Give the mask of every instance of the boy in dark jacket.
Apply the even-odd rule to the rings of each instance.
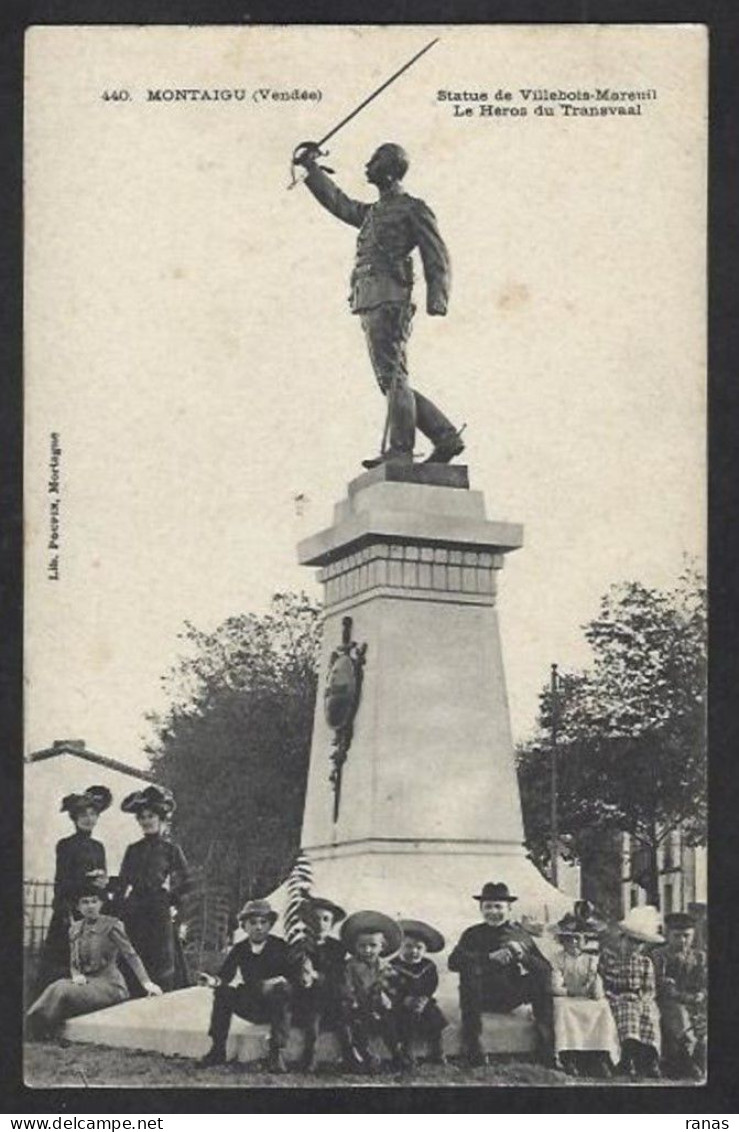
[[[334,926],[345,918],[344,910],[329,900],[319,896],[310,896],[302,903],[301,916],[308,930],[301,957],[293,977],[292,1008],[293,1023],[303,1031],[304,1045],[300,1066],[303,1071],[312,1071],[315,1067],[315,1051],[320,1028],[339,1030],[341,1023],[340,998],[346,953],[345,945],[330,935]]]
[[[484,1056],[480,1042],[483,1012],[509,1013],[524,1002],[532,1005],[538,1033],[540,1058],[547,1064],[553,1064],[553,1012],[550,988],[551,968],[527,930],[511,920],[511,905],[517,898],[509,893],[507,885],[500,883],[484,884],[481,894],[474,897],[479,903],[483,922],[467,928],[449,957],[449,969],[460,974],[460,1001],[463,1047],[468,1060],[474,1065],[483,1064]]]
[[[435,953],[443,950],[445,943],[444,937],[430,925],[417,920],[400,920],[403,937],[400,953],[390,961],[394,974],[395,1010],[404,1063],[410,1067],[414,1061],[412,1045],[414,1038],[419,1038],[427,1043],[431,1061],[442,1065],[445,1059],[442,1050],[442,1034],[448,1023],[433,997],[438,987],[438,973],[435,963],[427,957],[427,952]]]
[[[278,915],[265,900],[252,900],[246,904],[239,917],[248,937],[236,944],[227,955],[217,980],[206,976],[201,980],[214,987],[214,1000],[209,1031],[213,1046],[200,1063],[204,1067],[225,1063],[228,1034],[233,1013],[253,1023],[270,1023],[269,1072],[285,1073],[284,1053],[289,1034],[289,1005],[291,996],[289,951],[285,940],[270,934]],[[229,985],[238,971],[244,983],[235,987]]]

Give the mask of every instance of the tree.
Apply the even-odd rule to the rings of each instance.
[[[548,686],[542,694],[538,738],[518,749],[518,766],[529,848],[534,860],[545,867],[549,860],[549,738],[553,710],[558,712],[559,820],[565,854],[579,860],[605,835],[616,831],[630,833],[641,848],[635,880],[646,889],[650,902],[659,904],[658,847],[678,825],[689,845],[706,844],[706,594],[704,581],[693,569],[686,571],[672,591],[652,590],[635,581],[615,586],[601,599],[599,616],[583,628],[594,657],[588,670],[570,675],[554,703]]]
[[[149,715],[156,736],[147,748],[157,780],[173,789],[177,802],[176,830],[186,852],[209,878],[216,878],[231,894],[232,906],[246,898],[268,892],[286,878],[299,844],[316,691],[320,612],[304,595],[276,594],[266,616],[246,614],[229,618],[209,634],[188,623],[180,636],[189,646],[188,654],[162,679],[172,703],[165,715]]]

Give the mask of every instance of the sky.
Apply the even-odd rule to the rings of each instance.
[[[484,492],[489,519],[524,523],[524,548],[507,557],[500,582],[499,608],[514,737],[529,735],[550,663],[577,668],[589,659],[581,629],[610,585],[626,578],[665,588],[675,584],[686,555],[702,563],[705,543],[705,42],[700,28],[646,27],[318,28],[36,28],[29,35],[26,140],[26,330],[27,750],[75,736],[105,755],[143,766],[148,712],[165,708],[160,679],[181,653],[184,620],[209,630],[234,613],[264,611],[273,592],[302,589],[319,597],[312,569],[297,566],[296,542],[331,523],[332,508],[379,442],[384,416],[357,320],[345,304],[356,233],[322,211],[303,186],[287,191],[290,152],[299,141],[320,136],[435,34],[440,43],[331,142],[329,163],[348,194],[371,201],[363,163],[381,141],[399,141],[412,157],[406,188],[432,206],[453,261],[452,300],[447,318],[426,318],[419,270],[410,358],[411,380],[465,428],[471,487]],[[597,87],[657,91],[640,116],[536,117],[489,117],[458,115],[438,91],[509,91],[520,108],[522,88],[580,91]],[[61,438],[59,579],[49,575],[49,450],[52,431]],[[147,89],[246,89],[245,101],[148,102]],[[320,99],[261,99],[258,91],[320,91]],[[128,101],[102,98],[113,90],[129,91]]]

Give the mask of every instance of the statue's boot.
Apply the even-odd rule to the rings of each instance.
[[[416,400],[413,392],[408,384],[407,379],[395,377],[387,394],[387,419],[386,434],[389,443],[379,456],[362,461],[363,467],[372,468],[383,463],[406,465],[412,465],[416,423]]]
[[[382,464],[390,464],[394,466],[412,466],[413,462],[413,456],[412,452],[395,451],[389,448],[386,452],[375,457],[362,460],[362,464],[366,469],[371,469]]]
[[[464,451],[465,445],[461,437],[461,430],[456,430],[442,438],[436,443],[433,450],[423,463],[436,463],[445,464],[449,462]]]
[[[434,447],[425,463],[447,463],[464,451],[465,445],[461,438],[462,429],[457,430],[452,423],[433,402],[417,391],[414,394],[416,410],[416,424],[419,429],[432,443]]]

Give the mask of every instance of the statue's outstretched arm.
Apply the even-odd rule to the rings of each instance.
[[[346,195],[331,179],[325,172],[313,163],[309,167],[304,183],[309,189],[315,198],[330,212],[339,219],[348,224],[357,228],[361,227],[370,205],[353,199]]]

